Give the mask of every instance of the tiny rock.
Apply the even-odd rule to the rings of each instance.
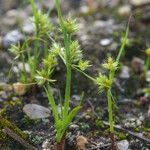
[[[150,82],[150,71],[149,69],[146,73],[146,81],[149,82]]]
[[[18,95],[21,96],[25,94],[26,92],[26,86],[23,84],[19,82],[15,83],[13,85],[14,92]]]
[[[71,124],[69,127],[70,130],[75,130],[79,129],[79,126],[75,124]]]
[[[12,9],[13,10],[9,10],[6,14],[6,17],[2,18],[4,19],[2,20],[4,25],[9,26],[13,26],[19,24],[17,23],[21,23],[24,19],[26,19],[27,16],[26,15],[24,11],[20,10]]]
[[[100,45],[103,46],[107,46],[111,44],[112,40],[113,39],[103,39],[100,41]]]
[[[130,143],[126,140],[121,140],[123,141],[117,142],[117,150],[128,150],[129,144]]]
[[[51,150],[50,147],[51,149],[51,145],[49,141],[48,140],[47,138],[43,143],[42,146],[43,149],[41,150]]]
[[[122,16],[127,16],[131,13],[131,9],[130,5],[125,5],[121,7],[118,9],[118,14]]]
[[[144,69],[144,61],[137,57],[134,57],[132,60],[131,64],[132,68],[135,73],[141,73]]]
[[[119,76],[120,76],[120,78],[124,79],[128,79],[130,76],[130,70],[128,66],[123,66],[121,70],[121,72]]]
[[[72,96],[73,100],[80,101],[80,96],[78,95],[74,95]]]
[[[32,35],[34,32],[34,26],[28,21],[26,22],[25,22],[22,28],[22,30],[25,34],[30,35]]]
[[[21,41],[23,41],[24,38],[22,34],[17,30],[12,30],[14,31],[11,31],[5,35],[4,39],[3,37],[3,42],[2,43],[4,48],[8,48],[11,44],[15,44]]]
[[[28,104],[24,106],[23,110],[26,115],[31,119],[39,119],[46,118],[50,116],[50,110],[48,108],[35,104]]]
[[[149,3],[149,0],[130,0],[130,3],[135,6],[139,6],[144,4]]]
[[[78,135],[76,138],[76,146],[77,150],[85,150],[85,145],[88,143],[87,138],[83,137],[85,136]]]

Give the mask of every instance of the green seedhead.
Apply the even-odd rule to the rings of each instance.
[[[21,45],[22,44],[13,45],[11,46],[10,51],[15,57],[15,62],[19,60],[21,60],[23,64],[23,72],[21,72],[21,74],[20,78],[22,82],[27,84],[30,82],[35,83],[36,77],[37,79],[36,72],[40,65],[41,59],[49,59],[48,62],[51,58],[48,55],[48,38],[51,38],[51,34],[54,28],[54,26],[50,23],[49,16],[48,14],[43,14],[42,11],[36,9],[35,6],[34,0],[29,0],[29,1],[31,4],[32,9],[33,13],[33,17],[30,18],[32,24],[33,24],[35,32],[35,35],[31,37],[26,36],[25,39],[24,43]],[[26,69],[25,64],[29,64],[30,68],[30,73],[27,73]],[[43,50],[41,51],[40,52],[39,45],[39,44],[43,46]],[[30,45],[33,45],[33,52],[31,49]],[[44,71],[40,72],[42,73],[38,72],[40,74],[44,74]],[[48,56],[49,58],[46,57]]]

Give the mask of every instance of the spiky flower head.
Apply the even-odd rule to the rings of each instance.
[[[146,54],[149,58],[150,54],[150,48],[147,48],[145,51]]]
[[[78,31],[79,28],[77,23],[76,19],[69,18],[64,21],[64,26],[66,30],[67,33],[69,34],[73,34]]]
[[[51,69],[52,68],[57,64],[57,60],[56,57],[54,57],[50,52],[47,57],[43,60],[43,63],[44,67]]]
[[[58,56],[60,53],[62,48],[60,44],[55,42],[52,44],[52,46],[49,51],[50,51],[51,54],[55,56]]]
[[[109,78],[107,76],[103,75],[100,73],[98,77],[96,79],[96,83],[99,87],[100,92],[102,92],[106,89],[109,89],[110,88],[112,83],[110,79],[109,81]]]
[[[52,83],[56,81],[56,80],[51,79],[50,77],[53,71],[52,70],[48,71],[47,71],[43,69],[41,71],[37,71],[37,73],[35,77],[36,81],[38,85],[42,85],[46,82],[48,82]]]
[[[118,68],[118,62],[114,61],[112,57],[108,57],[107,61],[106,62],[102,64],[104,68],[111,71],[119,69]]]
[[[20,43],[19,43],[16,45],[12,44],[9,50],[14,56],[15,54],[15,59],[17,59],[21,56],[19,55],[24,51],[22,51]]]
[[[80,60],[78,64],[79,69],[83,71],[87,69],[87,68],[91,66],[89,61],[85,60]]]
[[[71,55],[70,53],[71,57],[71,61],[75,63],[82,59],[83,55],[82,57],[82,51],[78,42],[79,41],[72,41],[70,47],[70,51]]]
[[[49,18],[47,14],[43,14],[40,10],[37,12],[37,16],[35,16],[38,18],[34,18],[36,17],[34,16],[31,18],[31,22],[33,23],[35,30],[38,30],[37,32],[38,32],[40,38],[44,37],[45,36],[51,32],[52,30],[53,32],[54,26],[49,22]],[[38,29],[37,28],[36,24],[38,24]]]

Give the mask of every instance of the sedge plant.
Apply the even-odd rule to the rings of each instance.
[[[108,106],[109,121],[110,131],[110,136],[112,143],[112,149],[116,149],[115,148],[114,142],[115,144],[114,135],[114,124],[113,113],[113,109],[114,97],[112,93],[112,88],[113,84],[116,71],[118,69],[121,56],[124,51],[125,46],[128,38],[129,26],[130,25],[128,25],[125,35],[123,39],[125,39],[122,42],[121,47],[120,49],[117,57],[115,61],[111,56],[109,57],[108,57],[107,61],[102,64],[103,68],[108,71],[108,74],[106,75],[102,75],[100,72],[99,75],[96,79],[96,83],[99,87],[99,91],[102,92],[106,91]]]
[[[110,137],[112,142],[112,149],[115,149],[114,129],[114,125],[113,110],[114,102],[115,104],[114,97],[112,91],[113,81],[114,83],[115,74],[118,68],[119,68],[119,64],[120,60],[121,57],[124,52],[126,43],[127,43],[128,37],[129,27],[129,23],[128,25],[125,34],[122,41],[121,47],[120,49],[117,57],[115,61],[111,56],[107,58],[107,59],[102,65],[104,69],[109,73],[104,75],[101,73],[99,73],[99,76],[95,78],[94,78],[90,76],[84,72],[83,73],[82,66],[86,65],[85,66],[89,64],[87,60],[87,63],[86,61],[80,65],[77,66],[75,65],[72,66],[73,68],[74,69],[86,76],[86,77],[94,82],[98,86],[100,93],[105,92],[106,92],[108,105],[108,111],[109,117],[108,115],[109,121],[110,130],[109,128],[110,133]]]
[[[34,16],[30,19],[33,24],[35,31],[35,36],[36,38],[34,42],[34,48],[33,52],[34,56],[32,60],[32,58],[30,58],[30,65],[32,68],[32,77],[31,75],[32,81],[35,76],[35,75],[38,65],[40,52],[39,54],[39,44],[40,40],[38,39],[43,39],[53,31],[53,25],[49,22],[49,18],[48,14],[44,14],[40,11],[42,10],[37,10],[35,6],[34,0],[29,0],[32,8],[33,15]],[[44,46],[44,56],[46,56],[48,52],[48,49],[45,41]]]
[[[47,57],[43,59],[43,64],[41,69],[37,71],[35,78],[38,84],[44,86],[49,102],[50,105],[52,109],[53,115],[56,131],[56,136],[57,148],[58,150],[62,150],[64,149],[64,145],[67,129],[72,120],[75,116],[81,107],[81,102],[74,108],[71,109],[70,106],[71,84],[72,70],[73,66],[75,66],[79,68],[84,72],[84,70],[90,66],[88,61],[84,60],[83,57],[82,51],[81,49],[78,41],[72,39],[72,36],[78,31],[78,27],[76,19],[69,18],[65,19],[63,19],[61,12],[59,1],[60,0],[55,0],[56,7],[58,15],[59,21],[59,30],[63,38],[63,43],[58,42],[57,43],[55,39],[49,49]],[[58,63],[57,59],[60,57],[64,64],[66,68],[66,85],[65,90],[64,99],[63,101],[60,97],[60,100],[58,105],[55,103],[54,95],[53,97],[51,86],[56,83],[56,80],[52,79],[53,72],[55,68],[55,67]],[[59,112],[58,110],[58,106],[61,108]]]
[[[37,10],[35,6],[34,0],[29,0],[30,3],[32,8],[33,15],[34,16],[30,18],[30,20],[33,25],[35,33],[34,36],[31,37],[25,36],[25,40],[24,40],[23,44],[19,44],[21,43],[11,45],[10,50],[11,54],[12,52],[15,57],[14,62],[21,61],[23,65],[22,64],[23,68],[20,72],[20,81],[27,84],[33,82],[31,83],[35,82],[35,78],[37,69],[39,68],[40,60],[47,57],[48,51],[48,38],[51,37],[51,33],[53,32],[54,28],[54,27],[51,22],[50,24],[49,18],[49,14],[43,14],[41,10]],[[26,64],[29,64],[30,72],[27,71]],[[43,47],[42,51],[40,50],[39,45],[42,45]],[[33,45],[33,49],[32,51],[32,47]]]

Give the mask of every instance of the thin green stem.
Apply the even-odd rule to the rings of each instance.
[[[108,107],[109,118],[110,132],[111,133],[115,132],[114,131],[114,128],[113,115],[112,100],[111,95],[111,91],[109,88],[107,91]]]
[[[30,0],[30,1],[32,8],[33,13],[35,20],[35,25],[36,35],[35,35],[37,39],[39,38],[39,19],[37,13],[37,11],[35,7],[34,0]],[[35,40],[34,47],[34,53],[33,51],[34,55],[34,62],[32,70],[33,68],[33,77],[34,77],[36,72],[38,59],[38,49],[39,41],[40,40]]]
[[[82,74],[89,79],[95,83],[96,80],[92,77],[81,70],[76,67],[78,66],[72,65],[72,68],[76,70]]]
[[[53,112],[53,116],[56,124],[58,121],[58,114],[57,109],[54,98],[52,93],[51,88],[48,83],[46,88],[44,85],[44,88],[48,97],[49,103],[51,106]]]
[[[61,12],[59,2],[59,0],[55,0],[56,4],[57,11],[59,19],[60,25],[61,28],[63,33],[64,39],[65,50],[66,60],[66,67],[67,71],[66,76],[66,84],[65,95],[64,110],[64,116],[67,116],[69,109],[70,94],[71,84],[71,67],[70,63],[71,65],[70,48],[70,44],[71,38],[69,34],[68,36],[66,29],[64,25],[64,23]]]
[[[25,63],[24,53],[21,53],[21,57],[23,65],[23,70],[24,82],[27,83],[27,73]]]

